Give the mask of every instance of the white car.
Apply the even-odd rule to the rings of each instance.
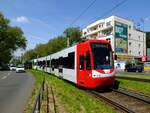
[[[11,71],[14,70],[16,70],[16,66],[11,66],[9,67]]]
[[[23,66],[18,66],[16,69],[16,73],[19,72],[25,72],[25,70]]]

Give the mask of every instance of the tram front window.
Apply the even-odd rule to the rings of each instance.
[[[108,69],[113,68],[113,57],[110,44],[106,43],[91,43],[91,47],[93,56],[94,68],[95,69]]]

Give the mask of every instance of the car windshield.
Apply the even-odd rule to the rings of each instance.
[[[93,56],[94,69],[108,69],[113,68],[113,57],[110,44],[106,43],[91,43],[92,54]]]
[[[20,66],[18,67],[16,68],[25,68]]]

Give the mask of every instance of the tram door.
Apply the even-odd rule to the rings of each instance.
[[[79,84],[82,85],[88,80],[90,75],[91,75],[91,59],[89,51],[85,51],[87,52],[83,55],[80,55],[79,58],[79,71],[78,69],[79,73],[78,72],[79,76],[79,81],[80,79]]]
[[[84,84],[85,78],[85,62],[84,58],[85,60],[85,55],[80,55],[79,58],[79,65],[78,74],[79,84],[82,85]]]

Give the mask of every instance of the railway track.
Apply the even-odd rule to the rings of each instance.
[[[142,93],[136,92],[132,90],[129,90],[124,88],[120,88],[116,90],[117,89],[109,88],[111,89],[103,90],[89,90],[85,92],[87,92],[91,95],[107,104],[111,106],[112,106],[113,109],[118,112],[123,113],[121,112],[128,113],[150,113],[150,95],[146,95]]]
[[[121,79],[133,81],[145,82],[150,83],[150,79],[143,79],[130,77],[124,77],[116,76],[116,78]]]

